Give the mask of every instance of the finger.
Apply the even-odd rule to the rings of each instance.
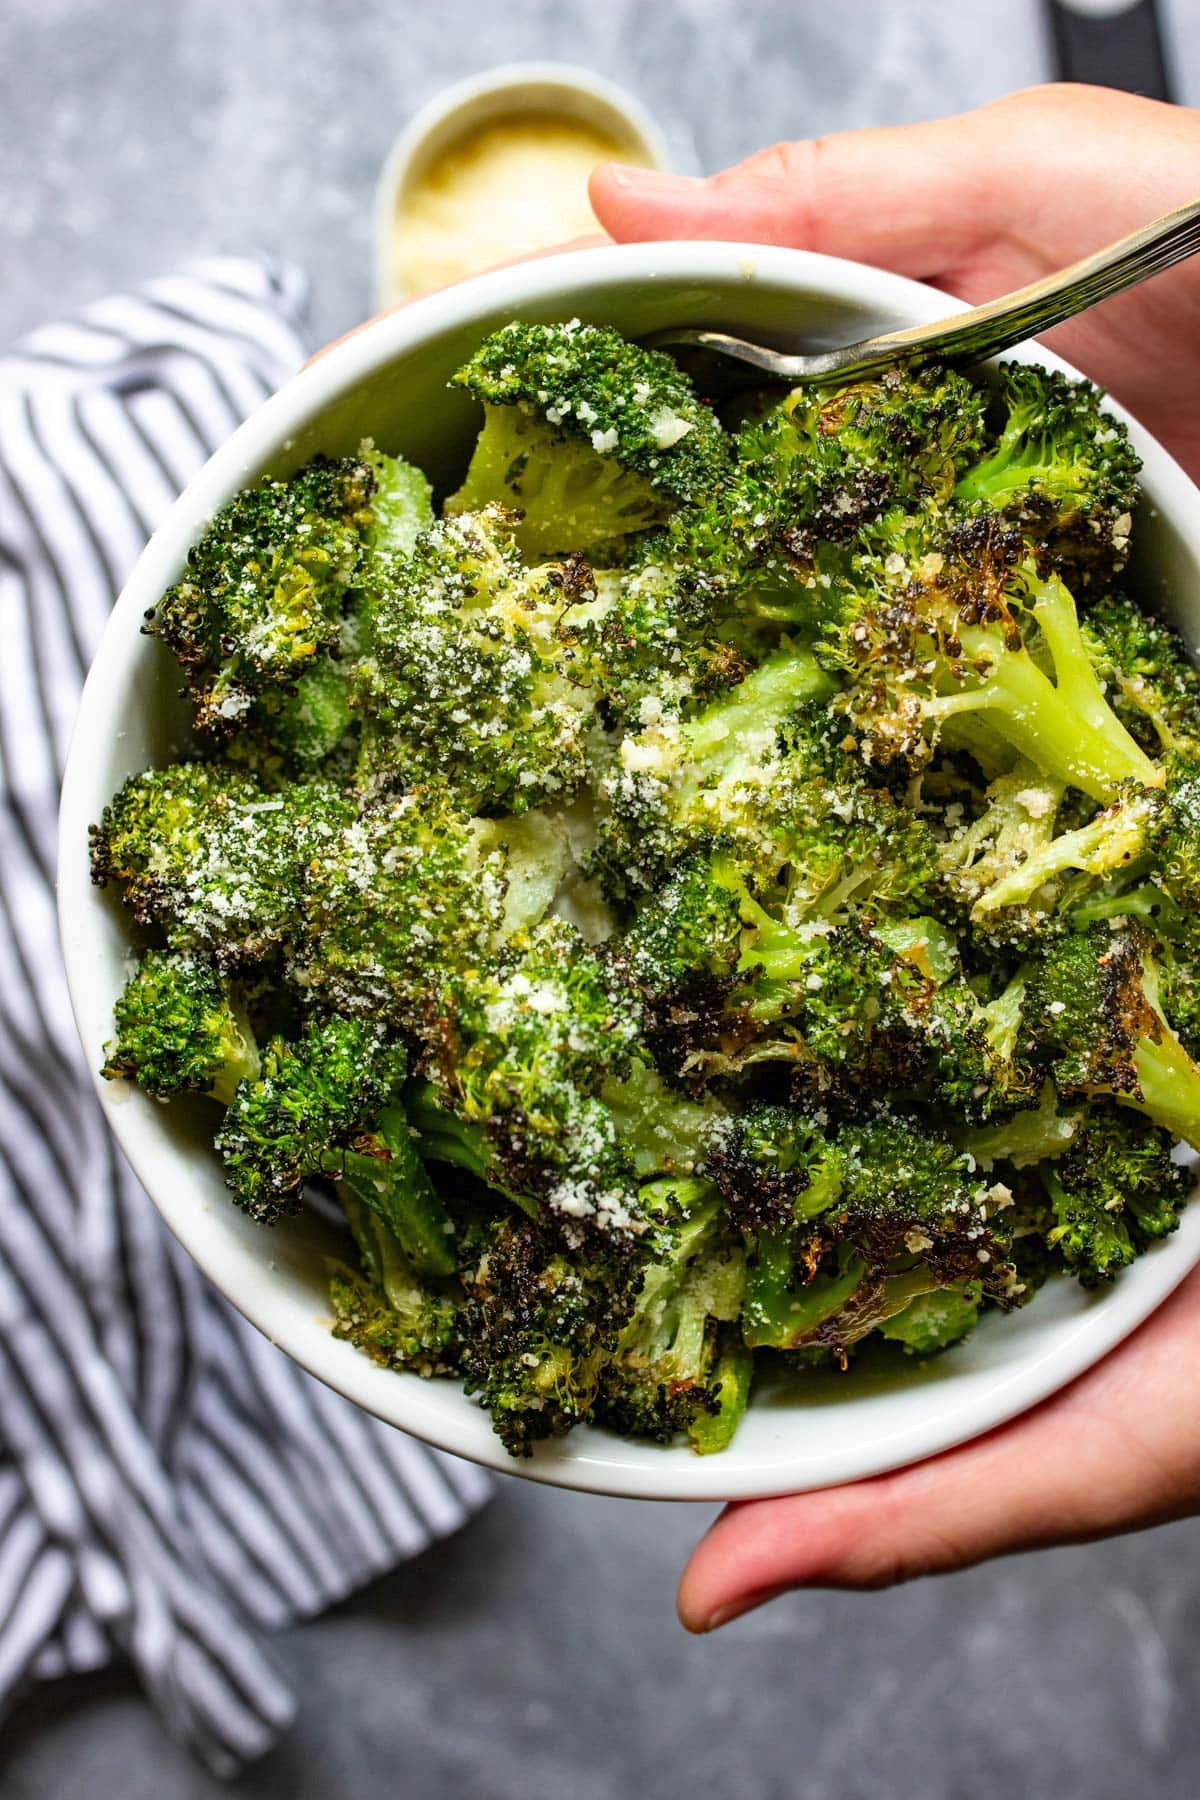
[[[1002,181],[995,158],[995,126],[987,108],[978,112],[900,128],[864,130],[777,145],[709,179],[696,179],[614,164],[603,165],[591,176],[591,201],[599,221],[619,241],[658,239],[729,239],[793,246],[873,262],[907,274],[926,275],[946,268],[969,254],[992,233]]]
[[[889,1476],[811,1494],[737,1505],[725,1512],[698,1546],[684,1574],[679,1593],[680,1620],[692,1631],[707,1631],[792,1587],[879,1588],[919,1575],[956,1570],[997,1555],[1058,1543],[1075,1542],[1183,1515],[1200,1504],[1200,1429],[1200,1379],[1194,1371],[1200,1277],[1194,1275],[1132,1339],[1080,1381],[1028,1415],[966,1446]]]

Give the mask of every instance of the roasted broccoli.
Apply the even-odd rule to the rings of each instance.
[[[708,1455],[729,1445],[761,1372],[796,1384],[876,1350],[883,1369],[953,1351],[984,1316],[1027,1304],[1048,1279],[1105,1283],[1175,1229],[1191,1183],[1177,1140],[1200,1149],[1200,681],[1178,636],[1121,585],[1137,511],[1137,456],[1094,388],[1023,363],[976,376],[928,364],[712,406],[670,358],[575,320],[494,331],[453,379],[484,413],[465,479],[439,507],[423,473],[374,446],[258,484],[219,512],[149,624],[180,665],[196,728],[174,762],[129,776],[91,832],[92,875],[120,896],[138,929],[102,1072],[161,1098],[202,1095],[233,1200],[266,1226],[308,1204],[345,1226],[328,1276],[333,1333],[385,1368],[462,1382],[514,1457],[583,1424]]]
[[[612,330],[575,321],[554,325],[510,324],[489,337],[454,379],[484,404],[485,422],[465,483],[447,504],[451,512],[476,510],[497,501],[523,513],[519,533],[523,551],[533,555],[618,543],[666,517],[677,504],[699,501],[725,474],[730,460],[727,439],[711,409],[700,400],[669,356],[636,347]]]
[[[189,954],[150,950],[146,952],[113,1009],[118,1036],[108,1047],[103,1073],[108,1079],[129,1078],[155,1097],[166,1098],[180,1091],[201,1090],[228,1105],[240,1081],[257,1079],[260,1063],[252,1027],[227,978],[208,962]]]
[[[1089,383],[1027,364],[1007,364],[999,370],[997,403],[1004,415],[997,439],[954,486],[955,501],[1001,511],[1054,560],[1068,564],[1077,578],[1107,580],[1126,562],[1140,463],[1123,427],[1102,408],[1100,392]]]

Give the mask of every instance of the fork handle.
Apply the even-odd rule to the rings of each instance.
[[[897,360],[907,360],[930,351],[951,364],[980,362],[1041,333],[1200,251],[1200,198],[1168,214],[1099,251],[1018,290],[939,322],[905,328],[822,354],[802,358],[803,370],[797,378],[811,380],[853,369],[867,373]]]

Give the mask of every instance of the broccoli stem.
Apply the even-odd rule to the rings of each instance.
[[[1200,1071],[1173,1031],[1164,1023],[1161,1037],[1156,1041],[1146,1037],[1138,1042],[1133,1059],[1142,1093],[1141,1099],[1124,1093],[1117,1096],[1123,1103],[1141,1111],[1176,1137],[1194,1148],[1200,1148]]]
[[[252,1026],[245,1008],[240,1003],[232,1002],[230,1010],[231,1029],[228,1040],[229,1053],[228,1058],[214,1077],[208,1090],[209,1096],[228,1108],[235,1093],[242,1080],[257,1081],[260,1071],[260,1059]]]
[[[750,756],[757,749],[770,747],[783,721],[801,702],[825,697],[833,691],[835,683],[809,651],[788,642],[749,673],[728,698],[722,699],[682,729],[689,751],[689,777],[698,787],[702,780],[718,777],[734,760]]]
[[[924,704],[925,714],[936,721],[975,711],[986,711],[1013,747],[1042,769],[1108,805],[1124,781],[1132,780],[1145,787],[1162,786],[1165,772],[1144,754],[1110,710],[1108,724],[1100,725],[1080,703],[1069,674],[1058,686],[1040,670],[1025,649],[998,649],[994,633],[983,627],[963,627],[960,638],[966,659],[989,667],[989,673],[979,686],[930,698]]]
[[[752,1348],[790,1349],[840,1311],[862,1280],[867,1268],[861,1257],[843,1248],[839,1250],[837,1273],[816,1276],[805,1284],[797,1285],[793,1234],[772,1232],[759,1234],[753,1256],[748,1260],[743,1325],[744,1341]]]
[[[729,1447],[748,1405],[753,1375],[753,1354],[735,1326],[722,1326],[718,1341],[718,1352],[712,1378],[718,1393],[718,1408],[716,1412],[701,1411],[694,1416],[688,1427],[688,1435],[692,1450],[701,1455],[718,1453]]]
[[[340,1194],[346,1189],[380,1216],[399,1241],[418,1274],[450,1275],[456,1266],[453,1223],[416,1150],[408,1118],[402,1108],[394,1104],[383,1109],[374,1135],[375,1151],[357,1150],[329,1157],[329,1172],[337,1175]]]
[[[982,1167],[989,1170],[998,1161],[1009,1161],[1016,1167],[1022,1167],[1061,1155],[1068,1149],[1078,1130],[1080,1116],[1078,1111],[1064,1115],[1059,1113],[1057,1096],[1053,1083],[1046,1081],[1037,1107],[1023,1110],[998,1123],[956,1134],[956,1142]]]
[[[1093,923],[1114,918],[1133,917],[1149,925],[1158,920],[1160,930],[1165,929],[1162,919],[1173,920],[1176,914],[1174,905],[1162,889],[1150,881],[1132,890],[1114,894],[1103,894],[1080,905],[1071,907],[1068,917],[1072,931],[1083,931]]]
[[[1085,826],[1061,834],[1030,854],[1025,862],[989,887],[973,907],[977,917],[1027,900],[1047,881],[1071,868],[1093,875],[1105,875],[1129,869],[1145,851],[1147,829],[1158,813],[1155,794],[1145,791],[1126,801],[1118,801]]]

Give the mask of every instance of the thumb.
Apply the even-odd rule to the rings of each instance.
[[[683,1623],[694,1632],[712,1629],[792,1587],[877,1588],[918,1576],[964,1568],[989,1557],[1135,1529],[1194,1512],[1200,1504],[1200,1384],[1196,1351],[1200,1274],[1193,1272],[1147,1323],[1074,1384],[1010,1424],[925,1462],[849,1486],[733,1505],[724,1512],[695,1550],[681,1583],[678,1606]]]
[[[726,239],[797,247],[862,260],[915,276],[935,275],[954,266],[992,234],[998,182],[992,139],[994,128],[987,110],[905,127],[863,130],[779,144],[713,177],[700,179],[604,163],[591,175],[590,198],[598,220],[619,241],[663,239]]]

